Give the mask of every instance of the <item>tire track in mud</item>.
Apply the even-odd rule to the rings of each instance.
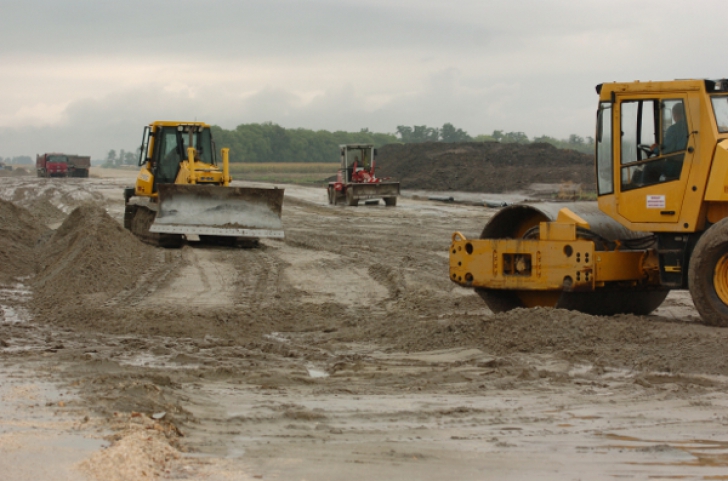
[[[186,264],[183,256],[177,252],[160,249],[157,255],[158,263],[148,268],[130,288],[123,291],[105,302],[102,306],[105,308],[114,308],[118,306],[137,306],[150,296],[170,283],[174,273],[180,269]]]
[[[237,307],[253,309],[269,305],[273,301],[282,297],[281,291],[285,292],[289,291],[282,279],[281,273],[285,266],[283,262],[268,251],[272,249],[264,245],[262,247],[251,249],[244,249],[236,252],[232,259],[234,267],[237,273],[237,278],[233,284],[234,288],[234,303]]]

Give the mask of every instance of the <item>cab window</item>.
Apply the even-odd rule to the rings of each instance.
[[[174,183],[178,171],[181,158],[181,149],[178,143],[178,135],[176,129],[172,127],[164,127],[158,138],[160,142],[158,153],[155,180],[156,183]]]
[[[724,96],[713,96],[711,99],[713,109],[716,119],[717,126],[720,133],[728,133],[728,96],[722,95]]]
[[[622,191],[679,179],[688,139],[688,130],[685,118],[684,102],[680,99],[667,99],[661,100],[645,100],[625,101],[621,103],[621,179]]]
[[[613,175],[612,142],[613,138],[612,131],[612,103],[603,102],[600,105],[597,115],[597,121],[596,146],[598,193],[600,195],[611,194],[614,190]]]

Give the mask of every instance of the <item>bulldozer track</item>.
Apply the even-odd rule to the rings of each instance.
[[[159,247],[180,247],[183,242],[183,236],[179,234],[161,234],[149,232],[150,227],[154,221],[156,215],[154,211],[145,207],[136,205],[126,205],[124,224],[130,231],[144,242],[151,245]]]

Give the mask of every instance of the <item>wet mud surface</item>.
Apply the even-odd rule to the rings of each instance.
[[[4,237],[0,253],[26,262],[4,264],[0,300],[0,455],[20,479],[33,479],[28,462],[37,444],[59,455],[52,440],[65,439],[70,451],[56,462],[68,479],[547,479],[724,479],[728,470],[728,363],[725,352],[728,330],[701,326],[687,292],[674,292],[653,316],[595,317],[568,311],[533,309],[493,315],[477,295],[448,281],[447,248],[454,229],[475,238],[495,210],[478,207],[445,205],[403,197],[398,207],[328,207],[324,190],[287,186],[284,210],[285,241],[264,240],[258,248],[230,248],[194,245],[172,250],[148,247],[120,228],[123,211],[122,189],[131,179],[64,179],[0,178],[0,228],[15,234]]]

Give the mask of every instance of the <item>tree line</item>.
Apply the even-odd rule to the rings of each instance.
[[[15,165],[22,165],[33,164],[33,159],[29,156],[22,156],[8,157],[4,158],[0,156],[0,162],[10,165],[10,164]]]
[[[441,127],[430,127],[426,125],[398,126],[395,133],[377,133],[365,128],[357,132],[314,130],[300,128],[288,129],[271,122],[242,124],[231,130],[227,130],[217,126],[211,126],[218,152],[220,148],[230,148],[230,162],[248,162],[253,163],[276,162],[339,162],[339,144],[364,143],[378,147],[391,143],[454,142],[493,142],[525,144],[539,142],[549,143],[559,148],[576,150],[583,153],[592,154],[594,150],[594,139],[573,134],[567,139],[558,139],[544,135],[530,139],[524,132],[506,132],[502,130],[495,130],[491,135],[478,135],[473,137],[463,130],[447,122]],[[109,150],[104,166],[111,167],[125,165],[135,165],[139,156],[139,148],[135,151]]]
[[[139,154],[140,148],[137,148],[135,152],[129,151],[125,151],[124,149],[120,149],[119,153],[117,154],[116,150],[112,149],[108,152],[101,167],[119,167],[125,165],[137,165],[139,158]]]
[[[339,158],[339,144],[361,143],[373,144],[376,148],[399,140],[392,134],[370,132],[366,127],[358,132],[331,131],[321,130],[316,131],[302,128],[287,129],[270,122],[258,124],[241,124],[233,130],[225,130],[218,126],[212,126],[212,134],[218,149],[225,147],[230,148],[230,162],[337,162]]]

